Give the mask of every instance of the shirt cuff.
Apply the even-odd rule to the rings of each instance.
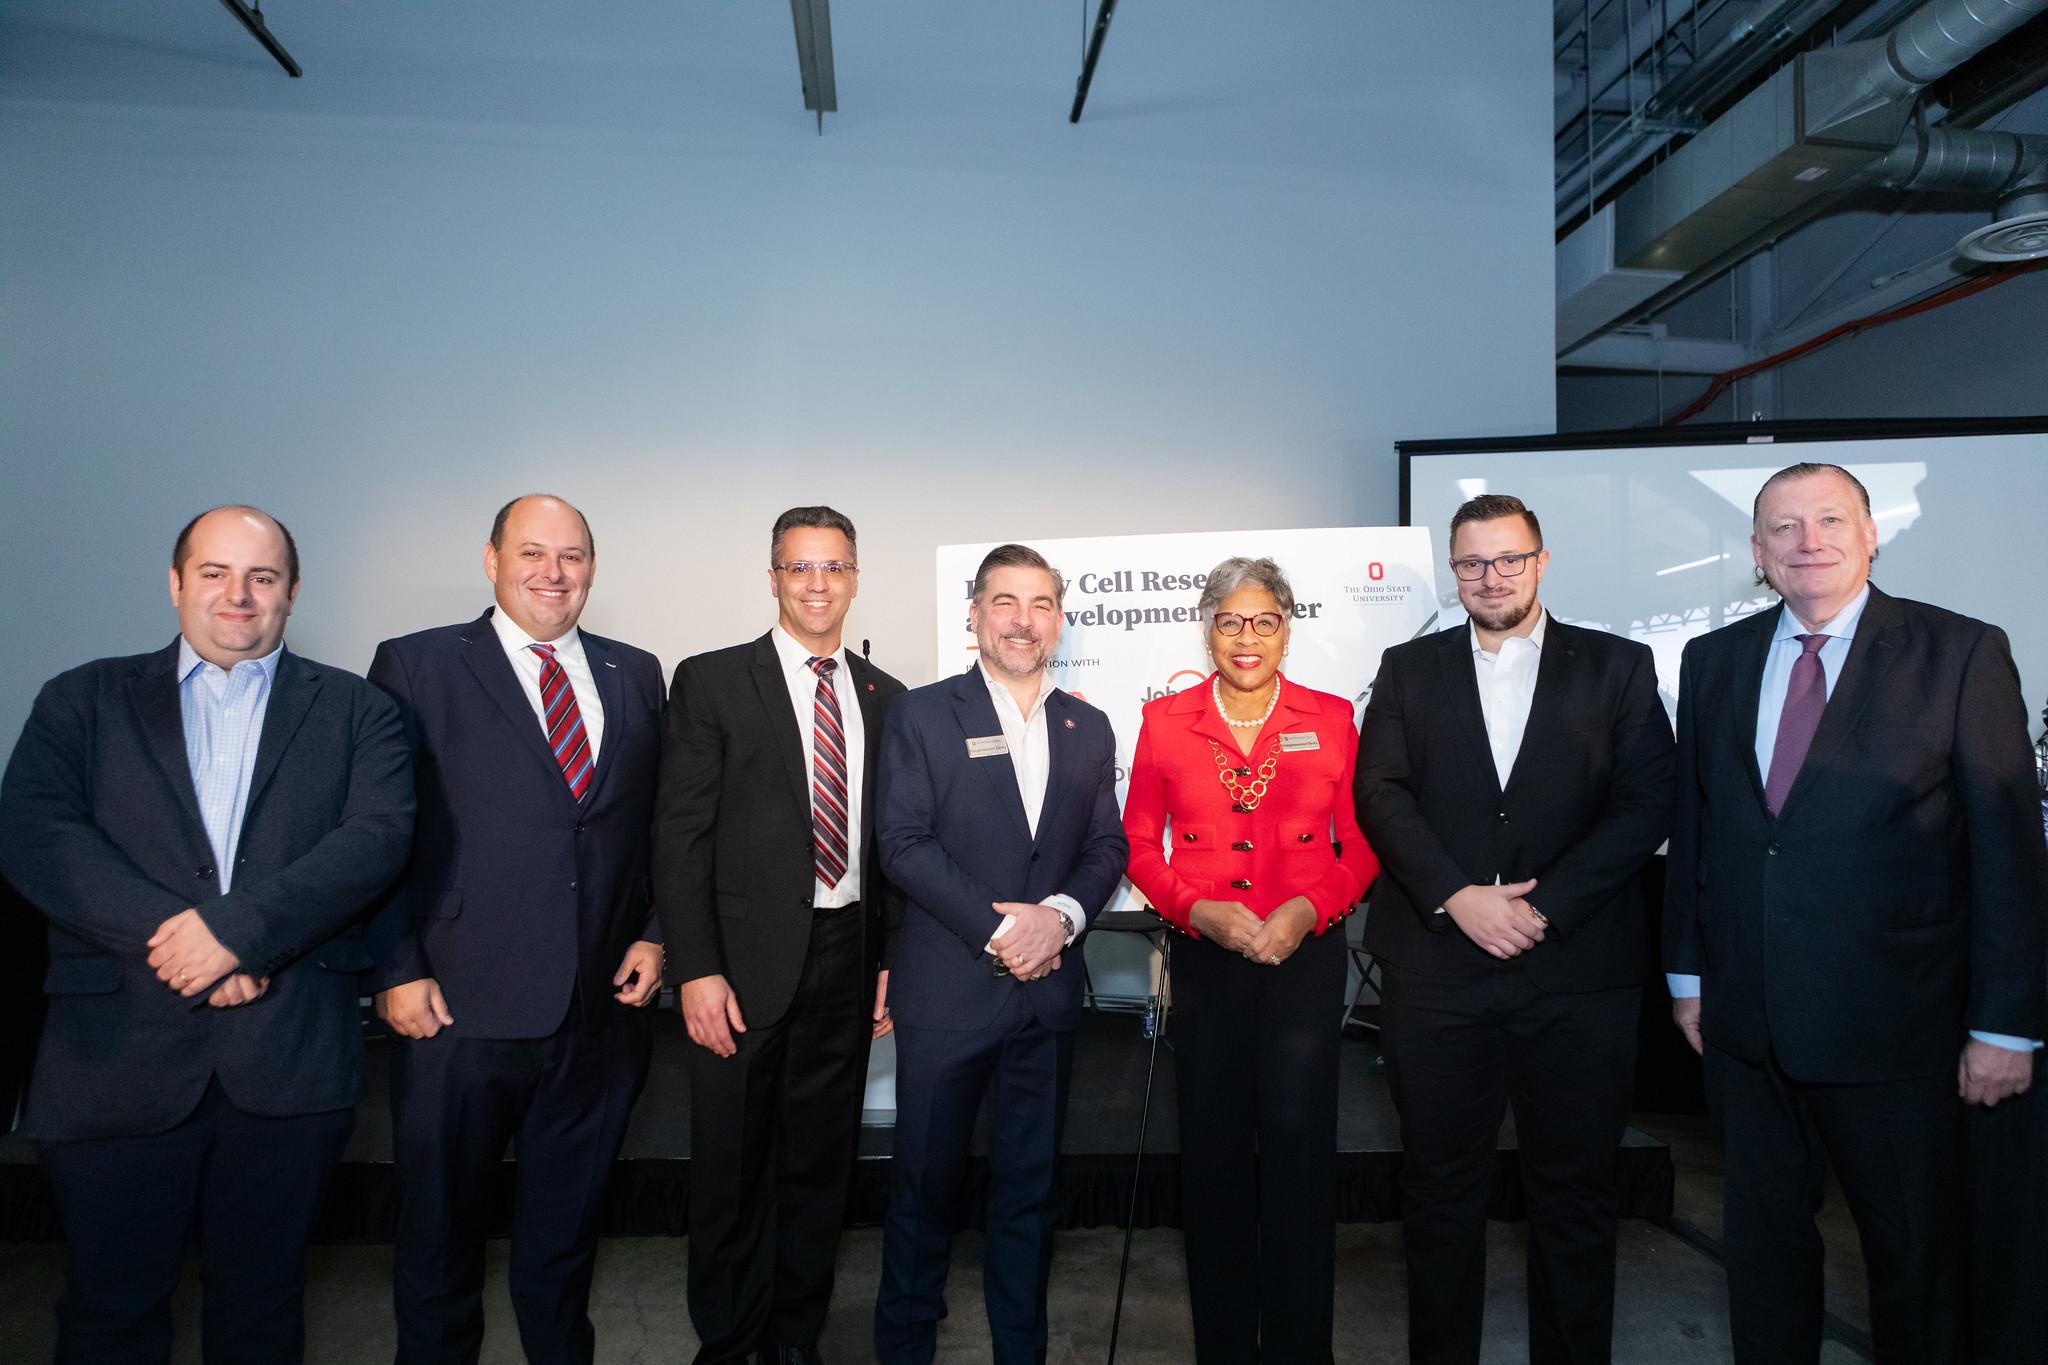
[[[1700,976],[1693,974],[1667,973],[1666,977],[1668,993],[1673,1000],[1699,997],[1702,993]]]
[[[1977,1030],[1970,1030],[1969,1035],[1972,1039],[2005,1049],[2023,1052],[2038,1050],[2044,1046],[2042,1040],[2032,1040],[2017,1036],[2000,1034]]]
[[[1071,946],[1077,937],[1085,931],[1088,925],[1088,916],[1079,903],[1072,897],[1063,893],[1056,893],[1043,899],[1040,903],[1052,908],[1065,911],[1071,918],[1075,926],[1074,933],[1067,937],[1063,946]]]
[[[1057,910],[1065,910],[1075,923],[1075,933],[1065,939],[1063,946],[1071,946],[1076,938],[1087,929],[1088,917],[1078,902],[1064,893],[1055,893],[1038,903]],[[985,951],[992,951],[995,943],[1008,932],[1015,917],[1006,915],[985,946]]]

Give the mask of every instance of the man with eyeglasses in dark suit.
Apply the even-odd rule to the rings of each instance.
[[[901,911],[876,867],[873,787],[884,716],[903,685],[842,645],[843,624],[859,588],[854,523],[828,506],[790,508],[773,525],[768,579],[779,609],[775,627],[754,641],[686,659],[676,670],[665,714],[661,789],[654,824],[654,884],[679,1005],[690,1034],[691,1158],[688,1294],[700,1365],[761,1359],[776,1365],[811,1365],[829,1306],[836,1253],[856,1147],[870,1042],[889,1032],[885,940]]]
[[[1451,519],[1450,562],[1469,623],[1387,650],[1364,717],[1356,775],[1358,821],[1383,863],[1363,939],[1382,966],[1382,1044],[1401,1121],[1411,1360],[1423,1365],[1477,1362],[1485,1294],[1485,1208],[1503,1111],[1513,1103],[1529,1229],[1528,1337],[1532,1362],[1605,1362],[1611,1355],[1617,1208],[1615,1158],[1629,1112],[1642,980],[1650,964],[1638,873],[1670,829],[1675,749],[1646,646],[1551,619],[1537,599],[1549,556],[1536,518],[1519,499],[1493,493],[1466,502]]]

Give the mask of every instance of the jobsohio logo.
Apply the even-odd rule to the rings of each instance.
[[[1183,669],[1172,674],[1163,686],[1157,689],[1148,688],[1142,695],[1141,701],[1147,702],[1175,694],[1190,687],[1199,685],[1207,680],[1207,674],[1198,671]]]

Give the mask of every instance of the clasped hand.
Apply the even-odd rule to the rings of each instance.
[[[1304,896],[1296,896],[1275,907],[1263,921],[1240,901],[1197,900],[1190,909],[1190,924],[1205,939],[1260,964],[1277,965],[1291,956],[1316,925],[1317,913],[1312,903]]]
[[[1525,898],[1537,884],[1535,879],[1509,884],[1468,886],[1446,899],[1444,909],[1472,941],[1497,959],[1508,960],[1534,947],[1545,938],[1545,925]]]
[[[991,908],[1010,919],[1009,928],[991,942],[991,948],[1016,980],[1023,981],[1037,980],[1059,969],[1066,936],[1065,922],[1056,909],[1046,905],[1014,902],[994,902]]]

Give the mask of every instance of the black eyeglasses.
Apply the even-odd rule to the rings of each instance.
[[[815,572],[820,573],[829,579],[842,579],[857,573],[858,565],[847,561],[829,560],[825,561],[799,561],[772,565],[776,570],[795,577],[808,578]]]
[[[1277,633],[1285,620],[1279,613],[1263,612],[1247,617],[1236,613],[1218,612],[1213,619],[1213,626],[1217,633],[1226,637],[1238,637],[1248,621],[1258,636],[1271,636]]]
[[[1450,564],[1457,578],[1463,581],[1482,581],[1490,567],[1502,578],[1520,576],[1528,563],[1542,553],[1540,548],[1534,551],[1511,553],[1487,559],[1477,557],[1452,560]]]

